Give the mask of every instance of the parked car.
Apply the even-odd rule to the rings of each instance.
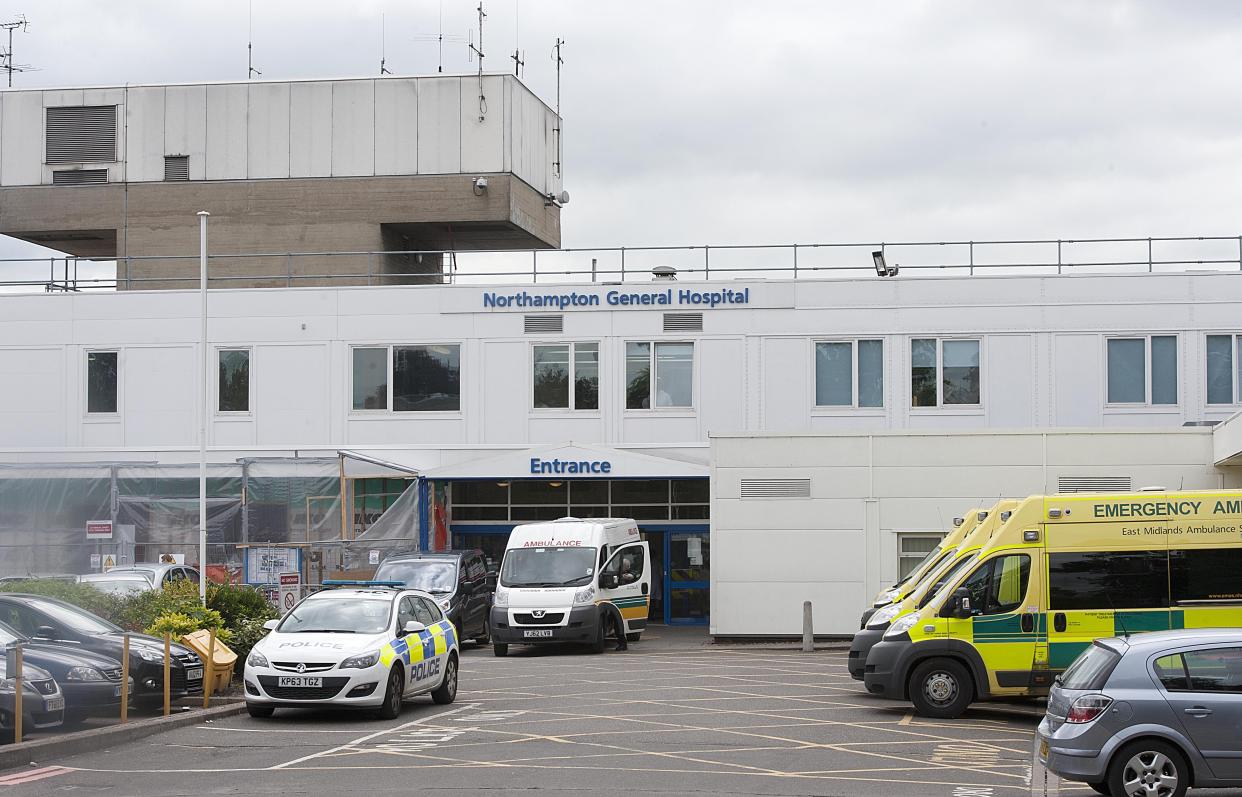
[[[459,640],[472,639],[481,644],[487,644],[490,638],[489,617],[494,591],[494,583],[489,577],[482,550],[475,549],[433,553],[408,553],[391,555],[380,564],[373,577],[375,581],[400,581],[410,588],[422,590],[431,594],[447,618],[453,623]]]
[[[45,729],[60,726],[63,721],[65,702],[62,691],[52,675],[36,665],[23,663],[23,735],[26,729]],[[11,739],[15,725],[16,695],[14,680],[7,672],[7,656],[0,654],[0,740],[7,741]]]
[[[139,593],[154,590],[156,587],[152,580],[144,574],[130,571],[120,572],[110,572],[86,574],[78,577],[79,583],[86,584],[107,593],[125,597]]]
[[[1141,795],[1180,797],[1191,787],[1242,787],[1242,633],[1240,629],[1197,629],[1148,633],[1096,641],[1058,678],[1049,695],[1047,713],[1038,729],[1040,756],[1049,770],[1064,779],[1082,781],[1101,794],[1130,797]]]
[[[35,641],[67,644],[119,661],[123,653],[124,630],[108,621],[69,603],[45,596],[16,593],[0,593],[0,620]],[[144,634],[130,633],[130,673],[134,680],[134,701],[148,703],[162,701],[164,643],[162,639]],[[179,644],[172,644],[171,649],[171,672],[170,695],[174,698],[203,693],[203,663],[193,651]]]
[[[98,575],[105,576],[137,575],[147,579],[155,590],[161,588],[166,584],[183,580],[188,580],[195,584],[199,584],[200,574],[196,568],[189,566],[170,563],[137,563],[129,565],[124,565],[111,568]]]
[[[25,643],[23,650],[23,666],[32,665],[49,674],[60,685],[65,701],[64,711],[66,720],[77,720],[94,715],[114,715],[119,712],[122,690],[122,664],[116,659],[96,654],[77,646],[36,641],[0,621],[0,649],[16,642]]]
[[[38,574],[29,573],[24,575],[16,575],[0,576],[0,586],[8,585],[35,580],[53,580],[69,582],[77,582],[78,576],[71,574],[56,573]]]

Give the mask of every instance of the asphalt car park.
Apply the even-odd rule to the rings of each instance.
[[[1038,704],[975,707],[955,721],[916,718],[907,704],[873,698],[845,670],[845,646],[806,654],[790,647],[763,645],[708,645],[703,631],[654,627],[626,651],[594,655],[570,648],[513,648],[507,658],[493,657],[490,647],[463,645],[458,702],[440,707],[425,696],[409,700],[397,720],[381,721],[356,712],[293,709],[262,720],[243,715],[175,730],[137,742],[0,775],[0,787],[14,794],[49,794],[77,790],[133,795],[200,794],[207,790],[236,793],[423,792],[538,789],[551,792],[776,794],[807,795],[940,795],[978,797],[1020,794],[1092,794],[1084,785],[1058,782],[1033,766]]]

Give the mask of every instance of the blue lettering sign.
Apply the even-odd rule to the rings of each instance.
[[[605,460],[588,460],[584,461],[562,460],[556,458],[548,460],[532,456],[530,460],[530,474],[535,475],[550,474],[554,475],[571,474],[597,475],[604,474],[610,474],[612,470],[612,462]]]
[[[749,287],[740,290],[728,289],[701,291],[688,289],[626,292],[618,290],[609,290],[603,296],[603,302],[612,308],[645,307],[661,307],[675,305],[714,308],[720,306],[749,305]],[[523,289],[512,293],[482,292],[483,308],[550,309],[559,310],[601,307],[601,295],[594,293],[532,293]]]

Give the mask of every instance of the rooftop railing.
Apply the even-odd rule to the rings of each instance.
[[[882,252],[888,265],[899,267],[898,278],[931,276],[1155,273],[1195,271],[1242,271],[1242,235],[1121,238],[868,242],[767,245],[698,245],[667,247],[613,247],[582,249],[475,251],[289,252],[210,255],[209,282],[215,288],[243,286],[284,287],[336,285],[605,283],[652,281],[654,268],[684,280],[847,278],[878,274],[871,253]],[[108,258],[55,257],[0,260],[0,291],[68,291],[196,287],[199,281],[197,254],[181,256]]]

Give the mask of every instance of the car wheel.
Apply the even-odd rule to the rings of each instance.
[[[499,657],[506,657],[508,650],[508,644],[495,643],[493,646],[494,656]]]
[[[396,719],[401,712],[404,682],[403,674],[399,666],[394,666],[390,673],[383,702],[377,712],[377,716],[381,719]]]
[[[457,693],[458,683],[458,662],[456,656],[451,656],[448,661],[442,681],[439,687],[431,692],[432,699],[437,704],[450,704],[454,702]]]
[[[475,642],[480,645],[487,645],[490,639],[490,620],[485,617],[483,621],[481,635],[475,638]]]
[[[273,716],[275,707],[256,704],[247,703],[246,708],[249,715],[254,718],[268,718]]]
[[[1112,794],[1130,797],[1182,797],[1189,787],[1190,773],[1186,759],[1177,748],[1165,742],[1153,739],[1139,741],[1124,747],[1114,756],[1110,765],[1107,784]]]
[[[627,633],[626,638],[627,642],[638,642],[641,637],[641,632],[635,632],[633,633]]]
[[[963,665],[951,659],[932,659],[923,662],[915,668],[910,678],[909,689],[910,698],[917,713],[922,716],[947,719],[956,718],[964,712],[974,698],[974,686],[969,673]]]

